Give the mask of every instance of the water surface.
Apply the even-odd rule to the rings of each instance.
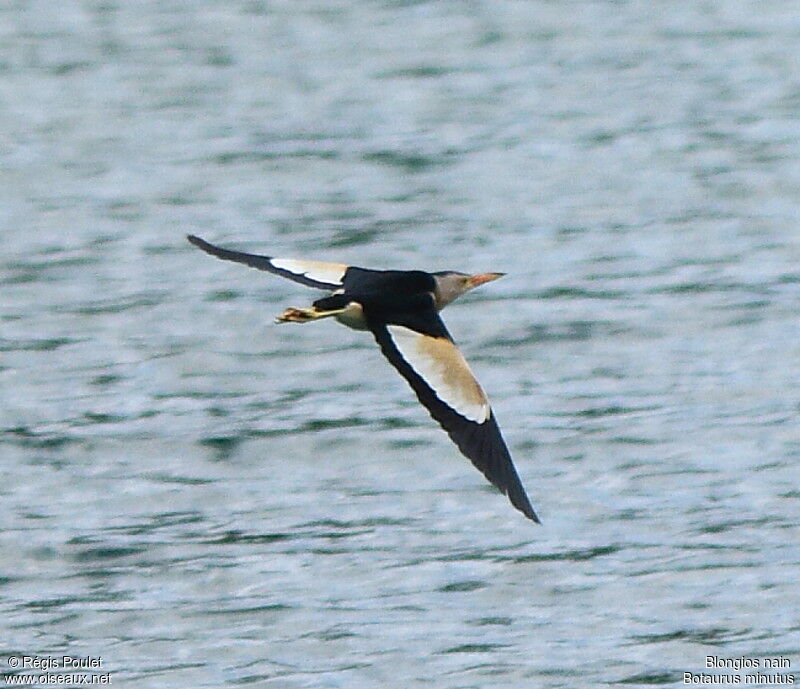
[[[703,672],[705,657],[782,656],[800,664],[799,603],[800,299],[800,18],[790,2],[676,2],[661,11],[644,2],[340,2],[128,3],[14,3],[0,10],[0,216],[4,249],[0,264],[0,495],[0,655],[100,656],[115,685],[145,687],[515,687],[682,686],[683,672]],[[342,261],[373,267],[507,271],[508,276],[448,307],[445,320],[488,392],[543,526],[528,523],[462,459],[366,336],[329,323],[274,327],[271,318],[288,305],[304,306],[317,292],[205,256],[184,241],[187,231],[243,250]]]

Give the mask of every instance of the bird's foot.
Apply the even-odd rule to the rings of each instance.
[[[284,323],[289,322],[304,323],[319,318],[318,312],[313,308],[299,308],[289,307],[281,314],[275,318],[275,323]]]
[[[291,307],[275,318],[275,323],[295,322],[300,323],[304,323],[314,320],[336,316],[347,310],[347,307],[327,310],[322,310],[314,306],[307,308],[297,308]]]

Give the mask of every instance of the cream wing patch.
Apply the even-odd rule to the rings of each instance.
[[[313,280],[325,283],[341,285],[342,280],[348,266],[343,264],[331,263],[319,261],[276,258],[272,258],[271,262],[274,267],[296,275],[303,276]]]
[[[394,325],[386,325],[387,329],[395,346],[406,361],[434,392],[439,399],[459,414],[469,420],[479,423],[486,421],[490,415],[490,407],[486,396],[459,350],[449,339],[424,335],[404,326]]]

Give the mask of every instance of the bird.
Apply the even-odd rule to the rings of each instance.
[[[330,317],[352,329],[370,331],[384,356],[408,383],[420,402],[447,433],[458,448],[510,502],[518,510],[533,522],[541,523],[522,484],[487,397],[439,316],[439,311],[466,292],[503,276],[496,272],[469,274],[457,271],[377,270],[313,260],[282,258],[246,253],[217,246],[191,234],[186,236],[190,243],[213,256],[275,274],[311,288],[328,291],[328,295],[316,300],[307,308],[288,308],[275,318],[276,323],[306,323]]]

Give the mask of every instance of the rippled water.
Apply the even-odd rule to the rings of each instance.
[[[2,234],[0,362],[0,658],[18,655],[100,657],[114,684],[141,687],[569,687],[681,685],[683,672],[703,672],[705,656],[783,656],[800,665],[800,432],[800,163],[800,17],[794,4],[775,0],[687,2],[353,2],[117,3],[14,2],[0,8],[0,224]],[[242,249],[383,267],[506,271],[509,275],[447,308],[446,321],[491,396],[520,473],[545,524],[537,528],[514,511],[451,446],[365,336],[329,323],[274,327],[271,318],[287,306],[305,306],[317,293],[264,274],[212,260],[184,242],[187,231]]]

